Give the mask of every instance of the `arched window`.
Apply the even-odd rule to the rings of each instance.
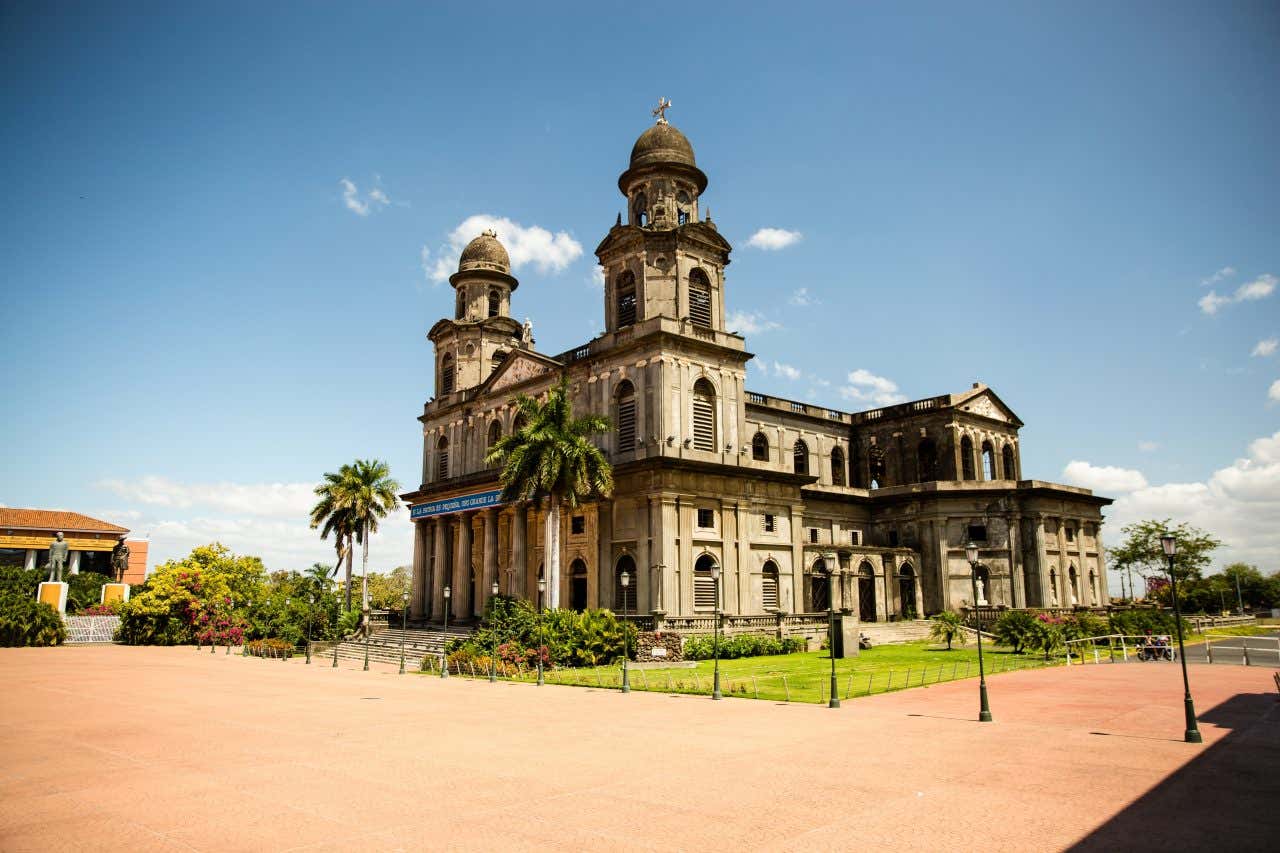
[[[679,225],[687,224],[691,218],[691,201],[689,195],[684,191],[680,191],[677,195],[676,199],[677,205],[677,220]]]
[[[716,566],[716,560],[709,554],[704,554],[695,562],[694,573],[694,610],[714,610],[717,603],[717,583],[712,573],[712,569]]]
[[[458,287],[456,294],[455,319],[461,320],[465,317],[466,303],[465,287]]]
[[[769,559],[764,565],[762,579],[762,606],[765,611],[776,611],[779,607],[779,570],[777,564]]]
[[[918,478],[919,482],[930,482],[938,479],[938,463],[936,442],[930,438],[925,438],[920,441],[917,448]]]
[[[501,423],[496,420],[490,423],[488,430],[486,446],[486,451],[491,450],[497,444],[501,437]]]
[[[706,274],[701,268],[695,268],[690,272],[689,281],[689,315],[691,320],[695,325],[707,328],[712,327],[712,309],[711,286]]]
[[[1058,577],[1056,572],[1056,568],[1051,568],[1049,573],[1050,599],[1050,606],[1057,607],[1059,603],[1058,588]]]
[[[988,604],[992,593],[990,577],[990,571],[986,565],[979,564],[974,571],[974,575],[976,581],[975,585],[977,594],[976,604],[984,606]]]
[[[693,430],[693,449],[715,452],[717,446],[717,438],[714,388],[706,378],[700,378],[695,384],[693,390],[692,422]]]
[[[634,274],[629,271],[624,271],[615,282],[616,319],[618,328],[634,325],[637,317],[636,287]]]
[[[793,446],[793,467],[794,473],[805,475],[809,474],[809,451],[807,445],[802,439],[798,439]]]
[[[876,621],[875,580],[875,574],[874,569],[870,562],[864,560],[859,567],[858,574],[859,613],[861,621],[872,622]]]
[[[1070,598],[1069,602],[1071,606],[1076,606],[1079,602],[1079,594],[1077,572],[1074,565],[1069,565],[1068,574],[1068,578],[1069,594]]]
[[[883,450],[877,447],[872,447],[869,456],[869,461],[868,465],[869,469],[870,485],[870,489],[877,489],[886,483],[886,471]]]
[[[831,600],[831,580],[825,560],[820,558],[813,565],[810,576],[810,612],[819,612],[829,609]]]
[[[831,472],[833,485],[838,486],[844,486],[846,483],[846,475],[845,456],[841,447],[837,446],[832,449],[831,456]]]
[[[850,471],[851,475],[850,480],[851,485],[860,488],[864,487],[863,473],[860,458],[860,446],[856,439],[851,443],[850,454]]]
[[[752,458],[756,461],[768,461],[769,455],[769,445],[768,440],[763,432],[757,432],[752,439]]]
[[[615,390],[615,410],[614,417],[617,434],[617,453],[629,453],[635,451],[637,441],[635,388],[629,380],[622,380]]]
[[[447,479],[449,475],[449,443],[447,437],[441,436],[437,443],[437,454],[436,465],[437,479],[442,480]]]
[[[622,613],[636,613],[636,586],[638,581],[634,559],[629,555],[623,555],[617,562],[615,567],[614,588],[614,611]],[[629,575],[629,585],[624,588],[621,581],[623,571]]]
[[[645,227],[647,223],[647,211],[648,205],[646,196],[642,191],[636,195],[633,205],[633,220],[634,224],[640,227]]]
[[[981,448],[983,471],[983,479],[988,481],[997,479],[996,459],[994,449],[989,441],[983,441]]]
[[[966,434],[961,441],[962,480],[972,480],[976,479],[972,440]]]
[[[1006,443],[1002,449],[1003,475],[1003,479],[1009,479],[1016,480],[1018,477],[1015,457],[1012,445]]]
[[[440,394],[448,394],[453,393],[455,386],[455,362],[452,353],[446,353],[441,360],[441,371]]]
[[[900,614],[901,618],[918,618],[920,614],[917,609],[915,598],[915,575],[913,567],[908,563],[904,563],[899,570],[898,575],[899,584]]]
[[[526,421],[523,414],[517,414],[513,422],[512,430],[513,434],[518,433],[525,427]]]
[[[490,288],[488,296],[488,317],[495,317],[499,315],[500,310],[501,296],[500,291],[496,288]]]
[[[570,566],[571,587],[570,592],[570,606],[572,610],[579,612],[586,610],[588,602],[587,568],[585,562],[579,557],[573,561]]]

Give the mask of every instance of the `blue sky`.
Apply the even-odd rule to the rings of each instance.
[[[503,240],[521,240],[514,314],[532,317],[540,350],[556,354],[588,339],[603,326],[592,251],[623,205],[615,182],[659,95],[674,101],[668,118],[688,135],[711,182],[703,201],[735,248],[726,298],[761,366],[751,373],[754,390],[852,409],[990,384],[1021,415],[1025,474],[1094,486],[1118,498],[1109,533],[1133,518],[1172,515],[1210,529],[1232,545],[1223,555],[1280,569],[1280,429],[1279,274],[1280,7],[1264,3],[808,5],[746,9],[706,2],[651,16],[634,4],[79,4],[7,5],[0,13],[0,137],[8,201],[0,215],[4,317],[0,503],[95,512],[151,536],[161,559],[215,537],[288,568],[329,555],[298,518],[320,473],[356,456],[382,456],[406,486],[419,477],[419,408],[432,389],[427,329],[452,308],[448,286],[432,279],[437,263],[456,264],[457,229],[474,216],[505,218]],[[408,525],[396,521],[373,547],[377,568],[409,560]],[[798,234],[782,249],[751,245],[761,228]]]

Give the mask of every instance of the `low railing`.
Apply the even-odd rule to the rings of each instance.
[[[1240,663],[1246,666],[1259,665],[1273,665],[1280,666],[1280,638],[1263,636],[1216,635],[1205,634],[1205,655],[1208,663]]]
[[[1256,618],[1252,616],[1183,616],[1196,632],[1203,633],[1206,628],[1217,628],[1247,626],[1252,626],[1257,624]]]

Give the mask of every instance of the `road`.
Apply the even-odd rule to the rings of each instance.
[[[1247,647],[1250,665],[1280,667],[1280,630],[1269,634],[1249,637],[1233,637],[1211,638],[1213,663],[1243,664],[1243,655],[1242,644]],[[1206,644],[1198,643],[1186,648],[1186,656],[1189,663],[1208,663]]]

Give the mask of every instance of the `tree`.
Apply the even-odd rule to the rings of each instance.
[[[547,501],[544,537],[547,579],[550,591],[549,607],[558,608],[560,589],[559,535],[561,502],[575,509],[581,500],[593,495],[608,497],[613,489],[612,469],[602,451],[590,439],[611,429],[609,419],[595,414],[574,418],[567,378],[562,378],[541,401],[522,395],[516,397],[517,415],[525,420],[522,428],[498,440],[486,456],[486,462],[501,465],[502,501]]]
[[[1010,610],[1005,613],[993,624],[992,633],[997,643],[1012,647],[1014,654],[1022,654],[1024,650],[1030,643],[1036,632],[1036,618],[1031,612],[1024,610]]]
[[[348,475],[343,480],[338,495],[340,506],[348,511],[356,532],[356,541],[362,545],[362,609],[365,627],[368,632],[369,609],[368,566],[368,550],[370,537],[377,532],[378,522],[398,506],[400,484],[390,477],[388,464],[380,460],[356,460],[352,466],[348,466]]]
[[[1223,543],[1206,532],[1185,523],[1174,526],[1170,519],[1160,520],[1146,520],[1124,526],[1121,531],[1125,538],[1122,544],[1110,550],[1112,568],[1122,572],[1136,572],[1144,578],[1158,577],[1168,571],[1168,562],[1159,539],[1168,532],[1174,536],[1177,543],[1177,553],[1174,559],[1174,571],[1179,581],[1191,578],[1199,578],[1210,564],[1212,552]]]
[[[947,645],[947,650],[951,652],[953,640],[957,640],[962,645],[966,643],[963,619],[959,614],[953,611],[943,611],[933,617],[930,632],[930,638],[939,642],[945,641]]]
[[[356,533],[354,517],[350,509],[342,500],[354,477],[353,467],[344,464],[337,473],[326,472],[322,483],[315,488],[314,493],[321,498],[312,509],[310,517],[310,528],[322,527],[321,534],[322,541],[334,534],[337,557],[336,566],[341,566],[345,556],[345,586],[346,590],[345,607],[350,611],[353,550],[352,543]]]

